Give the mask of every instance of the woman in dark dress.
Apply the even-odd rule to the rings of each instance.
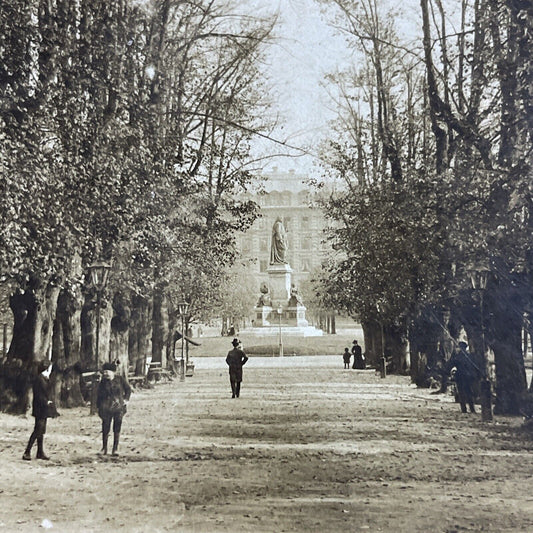
[[[354,339],[352,349],[352,353],[354,357],[353,365],[352,369],[365,369],[366,365],[365,359],[362,353],[362,348],[358,345],[358,341]]]

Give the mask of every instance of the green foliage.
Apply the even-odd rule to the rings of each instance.
[[[23,284],[32,276],[65,284],[72,282],[74,258],[79,254],[85,267],[100,256],[112,260],[121,273],[111,277],[111,285],[128,287],[145,296],[156,286],[169,288],[176,280],[199,277],[195,287],[210,294],[219,282],[218,272],[233,260],[233,232],[246,229],[255,217],[256,205],[234,202],[233,195],[245,188],[251,179],[247,161],[250,137],[265,124],[261,117],[265,108],[257,63],[272,28],[272,22],[233,14],[226,4],[208,2],[186,3],[161,0],[146,2],[93,0],[11,2],[0,5],[0,129],[1,217],[8,222],[0,228],[0,275]]]
[[[326,277],[323,281],[324,297],[329,299],[333,307],[344,310],[352,316],[358,315],[367,320],[376,317],[377,307],[387,308],[386,314],[391,318],[413,311],[415,303],[430,299],[438,289],[439,252],[441,248],[437,214],[432,190],[425,181],[416,175],[404,181],[401,189],[387,182],[359,191],[359,195],[344,194],[328,202],[328,213],[334,220],[343,220],[345,225],[337,228],[330,233],[331,246],[338,251],[326,266]]]
[[[216,309],[218,316],[232,317],[237,319],[242,318],[246,318],[250,316],[255,305],[257,304],[259,295],[259,289],[256,284],[256,279],[250,265],[236,262],[231,268],[222,273],[224,276],[224,282],[220,288],[220,307]]]
[[[448,306],[464,297],[468,267],[483,261],[490,264],[496,278],[512,285],[515,273],[522,271],[531,246],[530,215],[532,200],[529,184],[531,175],[529,148],[532,131],[526,110],[530,104],[530,91],[524,87],[524,75],[532,70],[516,52],[525,43],[520,38],[527,24],[512,5],[483,2],[466,13],[462,37],[457,40],[443,37],[448,21],[442,12],[442,20],[432,19],[439,37],[432,42],[429,16],[420,41],[426,52],[424,65],[413,63],[412,47],[396,37],[390,16],[371,0],[356,5],[349,0],[328,1],[339,8],[337,22],[352,37],[354,48],[361,54],[358,68],[330,77],[340,89],[339,124],[330,142],[323,147],[325,173],[346,183],[346,189],[325,203],[325,210],[337,225],[330,238],[336,253],[326,266],[322,296],[352,314],[359,312],[366,320],[378,317],[391,321],[403,316],[414,317],[427,306]],[[499,42],[504,28],[510,32],[508,45]],[[516,87],[510,72],[520,73]],[[434,46],[440,46],[440,55],[434,52]]]

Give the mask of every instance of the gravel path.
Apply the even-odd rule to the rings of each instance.
[[[24,462],[20,459],[34,419],[0,414],[0,532],[31,532],[49,529],[54,532],[269,532],[320,532],[387,531],[394,532],[533,531],[533,500],[527,487],[533,470],[533,439],[521,429],[520,418],[498,418],[490,425],[482,424],[478,415],[462,415],[450,396],[434,395],[411,386],[407,377],[388,376],[384,381],[372,371],[342,370],[342,357],[252,358],[245,367],[241,398],[232,400],[224,358],[197,358],[194,377],[134,392],[124,424],[119,458],[98,456],[100,419],[88,415],[88,409],[62,410],[61,417],[50,421],[45,443],[52,460]]]

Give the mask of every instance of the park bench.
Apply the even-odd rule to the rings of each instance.
[[[172,380],[172,374],[167,370],[162,368],[161,362],[151,362],[147,374],[147,381],[153,381],[157,382],[163,379],[168,381]]]
[[[140,387],[146,384],[146,376],[144,375],[137,375],[135,372],[134,367],[130,365],[128,369],[128,379],[127,377],[129,384],[133,387]]]
[[[146,381],[146,376],[128,375],[128,382],[129,382],[131,386],[135,387],[142,386]]]
[[[99,372],[95,371],[91,371],[89,372],[83,372],[81,375],[81,379],[80,386],[83,397],[87,400],[89,399],[94,381],[99,382]]]

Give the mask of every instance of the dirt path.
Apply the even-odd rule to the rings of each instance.
[[[389,377],[383,381],[371,371],[343,371],[340,357],[311,359],[285,358],[284,368],[252,359],[246,367],[241,399],[231,400],[227,374],[220,359],[199,363],[194,377],[134,393],[124,425],[120,458],[104,458],[97,455],[100,442],[98,417],[89,417],[87,409],[63,410],[61,418],[50,421],[46,442],[52,461],[22,462],[21,456],[34,419],[0,415],[0,531],[32,532],[48,528],[58,532],[284,532],[398,531],[402,532],[533,531],[533,500],[528,486],[533,470],[533,440],[520,429],[521,419],[499,418],[491,425],[482,425],[478,415],[462,415],[452,399],[413,388],[407,378]]]

